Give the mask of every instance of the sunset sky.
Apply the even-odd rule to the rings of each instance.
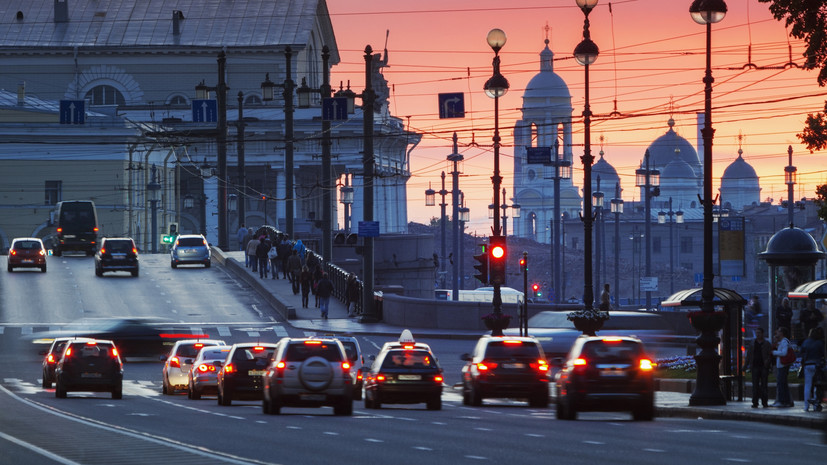
[[[389,67],[383,72],[392,87],[389,109],[423,137],[412,157],[412,176],[408,183],[409,221],[425,222],[439,214],[439,207],[425,207],[424,192],[430,184],[439,191],[440,171],[451,171],[445,159],[451,151],[451,136],[456,130],[464,159],[460,184],[471,212],[470,232],[490,233],[487,205],[492,203],[491,175],[493,168],[493,101],[483,93],[483,83],[491,76],[493,52],[485,41],[489,29],[502,28],[509,38],[501,52],[502,74],[510,81],[510,92],[500,99],[501,167],[510,198],[514,155],[512,127],[519,116],[525,84],[539,71],[539,56],[548,33],[556,73],[565,80],[572,95],[574,131],[574,184],[583,187],[583,172],[579,157],[583,151],[584,70],[572,59],[572,51],[582,39],[583,15],[573,0],[557,0],[508,2],[485,0],[419,1],[327,0],[342,61],[332,70],[331,82],[350,81],[355,92],[364,89],[364,51],[366,44],[381,52],[388,32]],[[695,23],[687,12],[691,1],[629,0],[601,1],[590,16],[592,40],[601,48],[598,61],[590,67],[590,99],[592,111],[592,152],[596,157],[602,145],[606,160],[618,170],[627,202],[637,195],[633,175],[650,143],[665,132],[670,114],[676,121],[675,131],[697,146],[696,112],[703,112],[703,82],[705,50],[705,27]],[[826,182],[821,153],[810,154],[795,135],[802,130],[806,115],[823,109],[827,90],[817,85],[815,72],[784,65],[790,62],[788,43],[792,46],[792,63],[802,64],[803,43],[788,38],[784,24],[773,19],[766,5],[754,0],[727,0],[728,12],[725,19],[712,27],[714,159],[715,193],[723,170],[737,157],[740,136],[745,159],[758,171],[763,199],[772,198],[776,204],[786,193],[783,176],[790,144],[799,175],[796,197],[813,197],[815,186]],[[466,118],[439,120],[436,95],[443,92],[465,92]],[[746,68],[751,44],[751,62],[761,69]],[[614,105],[622,117],[610,118]]]

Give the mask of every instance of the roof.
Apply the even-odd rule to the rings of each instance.
[[[68,0],[68,22],[55,23],[55,5],[52,1],[4,0],[0,5],[0,47],[15,48],[50,48],[65,47],[120,48],[158,46],[183,47],[264,47],[276,45],[307,44],[318,20],[324,32],[333,35],[325,0],[237,0],[231,2],[220,0]],[[180,11],[179,21],[180,35],[173,34],[174,11]],[[328,44],[332,54],[337,52],[336,43]]]
[[[677,133],[674,129],[675,121],[670,118],[668,122],[669,128],[667,132],[656,139],[648,148],[650,155],[650,168],[662,170],[675,158],[677,148],[679,151],[679,156],[694,170],[699,173],[701,169],[701,164],[696,150],[688,141]]]
[[[818,281],[813,281],[802,284],[797,287],[792,291],[787,293],[789,298],[816,299],[823,298],[827,298],[827,280],[816,280]]]
[[[753,167],[742,158],[742,150],[739,149],[738,156],[725,170],[722,177],[722,184],[724,180],[739,179],[759,179]]]
[[[701,307],[701,288],[693,288],[676,292],[665,300],[661,302],[661,306],[668,307]],[[713,301],[715,305],[735,304],[742,305],[746,304],[747,300],[740,296],[736,291],[723,288],[714,288],[714,294]]]
[[[549,98],[562,98],[570,101],[571,95],[565,81],[553,71],[553,53],[548,47],[548,42],[546,42],[546,46],[540,54],[541,59],[540,64],[540,72],[533,77],[528,83],[523,94],[524,99],[538,98],[542,99]]]

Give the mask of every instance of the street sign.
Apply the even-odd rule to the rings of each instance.
[[[192,102],[192,122],[217,122],[217,101],[214,99],[194,99]]]
[[[348,119],[348,99],[345,97],[331,97],[329,98],[324,98],[322,104],[322,117],[323,121],[340,121]]]
[[[174,241],[176,236],[174,235],[162,235],[161,238],[161,244],[172,244]]]
[[[551,147],[526,147],[526,164],[551,164]]]
[[[640,277],[640,290],[644,292],[654,292],[658,291],[658,277]]]
[[[363,237],[379,237],[379,221],[359,221],[358,226],[358,236]]]
[[[84,100],[61,100],[59,112],[60,117],[59,122],[61,124],[84,124],[85,120],[85,104]]]
[[[464,93],[438,93],[439,113],[439,119],[456,118],[465,118],[464,103]]]

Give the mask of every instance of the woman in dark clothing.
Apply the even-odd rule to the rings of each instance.
[[[348,316],[353,316],[356,311],[356,306],[358,302],[359,298],[359,284],[357,278],[352,272],[348,277],[346,284],[346,289],[345,293],[346,299],[346,307],[348,312]]]
[[[311,291],[313,284],[313,276],[306,264],[302,269],[300,277],[300,281],[302,300],[302,308],[308,308],[309,300],[309,295]]]
[[[270,241],[263,236],[261,236],[259,245],[255,248],[255,253],[258,264],[258,268],[259,274],[262,279],[266,278],[268,274],[268,253],[270,249]]]
[[[319,296],[316,290],[319,282],[322,278],[323,274],[323,271],[320,265],[317,265],[313,273],[313,287],[315,298],[315,304],[316,308],[319,308],[320,304]]]

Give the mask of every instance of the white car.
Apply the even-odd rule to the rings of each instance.
[[[218,346],[205,346],[198,353],[190,368],[188,382],[188,398],[195,400],[199,400],[203,394],[218,394],[218,373],[222,368],[231,349],[231,346],[222,345]]]
[[[188,383],[189,372],[194,360],[202,348],[206,346],[223,346],[227,344],[222,340],[201,339],[189,339],[177,341],[168,355],[160,357],[164,364],[162,369],[163,377],[163,382],[162,393],[170,395],[174,394],[179,390],[188,390],[189,382]]]

